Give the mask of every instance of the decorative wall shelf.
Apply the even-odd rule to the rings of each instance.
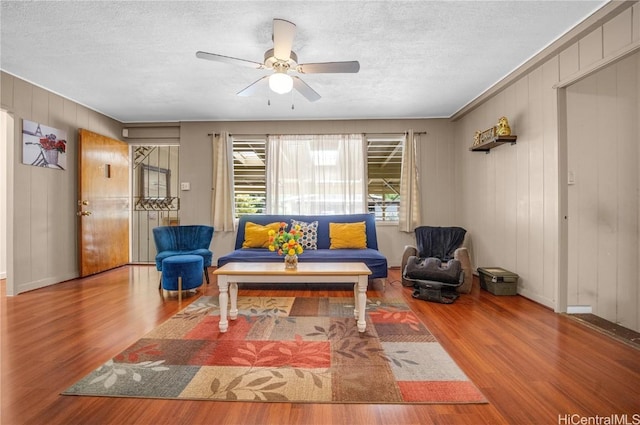
[[[469,148],[470,151],[479,151],[484,152],[488,154],[490,150],[496,147],[506,143],[515,144],[516,142],[517,136],[513,135],[508,136],[498,136],[494,137],[483,143]]]

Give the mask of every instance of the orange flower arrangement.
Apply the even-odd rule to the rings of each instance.
[[[277,232],[273,230],[269,230],[269,250],[278,253],[278,255],[290,255],[288,256],[298,255],[303,253],[303,248],[298,241],[301,236],[300,227],[299,225],[294,225],[292,229],[287,232],[286,229],[287,225],[284,221],[280,223],[280,228]]]

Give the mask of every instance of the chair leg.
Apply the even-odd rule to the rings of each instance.
[[[162,284],[162,274],[160,274],[159,283],[159,290],[161,290]]]
[[[210,283],[208,272],[208,269],[205,265],[204,269],[204,273],[207,285],[208,284]]]

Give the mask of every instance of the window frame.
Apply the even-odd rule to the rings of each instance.
[[[400,190],[402,155],[405,144],[406,134],[402,133],[392,134],[365,134],[363,140],[363,147],[366,157],[366,196],[367,212],[373,213],[378,224],[397,225],[399,220]],[[241,215],[256,214],[266,214],[267,196],[267,160],[268,136],[246,136],[238,135],[232,137],[234,218],[237,220]],[[246,174],[241,180],[245,182],[241,192],[260,199],[258,206],[251,211],[246,208],[239,208],[238,190],[240,175],[237,165],[240,161],[238,150],[250,148],[253,144],[257,157],[264,163],[258,167],[246,165]],[[372,178],[372,158],[379,162],[381,150],[370,150],[371,144],[386,149],[387,161],[381,165],[381,169],[392,163],[394,167],[385,181],[384,174],[377,172]],[[376,196],[392,195],[396,198],[389,201],[381,200],[382,213],[376,212],[376,205],[372,198],[372,179],[383,179],[377,186],[387,185],[388,191],[382,189],[378,190]],[[386,209],[390,207],[395,207],[395,211],[388,213]],[[251,194],[250,189],[259,188]],[[261,170],[261,174],[250,174]]]

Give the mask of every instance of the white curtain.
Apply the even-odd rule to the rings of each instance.
[[[343,135],[272,135],[268,136],[267,157],[267,213],[278,214],[342,214],[366,212],[366,193],[364,139],[362,134],[345,134]]]
[[[417,167],[417,142],[413,130],[409,130],[405,137],[401,170],[400,194],[399,217],[399,230],[405,232],[413,232],[416,227],[420,224],[421,211],[420,200],[420,195],[418,183],[419,179]]]
[[[233,180],[233,148],[231,139],[226,131],[218,135],[213,137],[213,162],[214,166],[213,171],[212,221],[213,225],[216,232],[234,231],[234,203]]]

